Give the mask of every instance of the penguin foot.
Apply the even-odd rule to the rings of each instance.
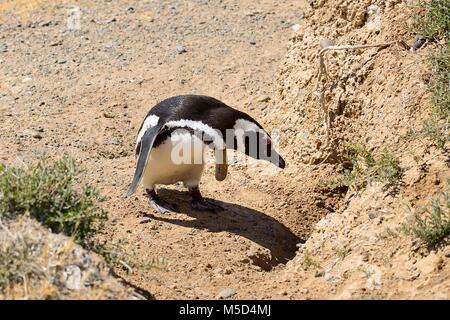
[[[213,212],[215,213],[219,211],[223,211],[224,209],[223,207],[212,202],[204,199],[200,200],[192,201],[191,205],[193,209],[201,211],[208,211]]]
[[[150,200],[149,203],[152,208],[159,213],[163,214],[175,212],[176,210],[176,208],[170,204],[162,200],[157,201],[153,200]]]
[[[174,212],[177,210],[177,207],[163,200],[158,196],[154,190],[147,190],[147,193],[149,197],[149,203],[152,208],[159,213],[164,214]]]
[[[195,187],[189,187],[189,191],[192,197],[191,207],[196,210],[203,211],[208,211],[216,213],[216,212],[224,210],[224,208],[223,207],[212,202],[204,199],[200,191],[198,186],[193,186]]]

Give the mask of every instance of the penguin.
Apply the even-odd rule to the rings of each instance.
[[[224,180],[227,173],[226,149],[238,150],[255,159],[268,161],[282,169],[286,166],[284,159],[278,154],[274,147],[270,136],[257,121],[247,114],[235,109],[212,97],[199,95],[180,95],[163,100],[150,109],[141,125],[137,135],[135,151],[136,155],[136,164],[133,178],[126,195],[128,197],[134,194],[140,182],[145,190],[151,206],[159,213],[168,213],[176,210],[174,206],[160,198],[156,192],[156,185],[168,185],[182,182],[189,192],[192,198],[191,205],[194,210],[218,212],[222,207],[203,198],[199,188],[199,184],[203,173],[204,165],[204,153],[206,148],[213,148],[216,158],[216,180]]]

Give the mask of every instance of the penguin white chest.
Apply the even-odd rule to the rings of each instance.
[[[163,143],[158,146],[153,148],[151,152],[146,166],[144,170],[143,179],[143,186],[147,189],[154,189],[155,184],[161,184],[165,185],[172,184],[179,182],[183,182],[185,186],[198,186],[204,169],[204,152],[205,146],[201,140],[188,132],[181,130],[184,132],[173,132]]]

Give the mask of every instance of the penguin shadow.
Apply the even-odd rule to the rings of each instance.
[[[189,228],[193,228],[201,230],[207,230],[214,233],[226,231],[243,237],[269,250],[271,255],[260,252],[252,252],[247,254],[249,261],[267,271],[271,270],[275,266],[279,264],[284,264],[293,258],[297,250],[297,244],[304,241],[293,233],[290,229],[275,219],[259,211],[236,204],[208,198],[204,198],[223,207],[225,209],[216,213],[193,210],[190,205],[190,197],[187,192],[181,192],[177,190],[165,189],[159,189],[158,193],[161,198],[172,203],[176,202],[178,207],[177,213],[156,216],[152,213],[145,213],[148,220],[144,220],[140,223],[147,223],[153,220],[169,223]],[[179,214],[185,214],[195,219],[191,220],[186,220],[178,219]]]

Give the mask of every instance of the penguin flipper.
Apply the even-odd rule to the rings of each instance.
[[[144,169],[147,164],[148,159],[155,140],[158,135],[162,132],[166,130],[165,124],[159,124],[147,130],[142,137],[141,142],[140,150],[133,179],[131,184],[125,196],[128,197],[132,195],[136,190],[139,182],[141,181]]]

